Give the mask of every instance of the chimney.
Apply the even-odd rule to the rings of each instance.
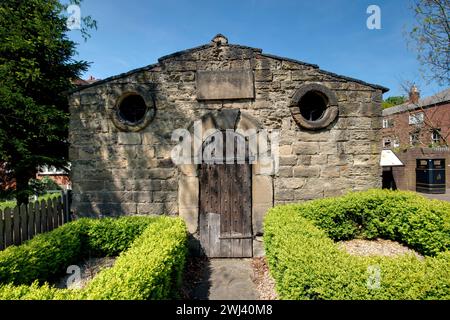
[[[419,102],[420,97],[420,93],[416,85],[413,85],[410,90],[409,95],[409,102],[417,105]]]

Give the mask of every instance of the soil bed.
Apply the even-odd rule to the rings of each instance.
[[[423,256],[411,249],[397,242],[390,240],[379,239],[371,240],[357,239],[353,239],[353,240],[337,242],[340,249],[343,250],[352,255],[359,256],[381,256],[394,257],[406,254],[414,254],[418,259],[423,259]]]
[[[258,295],[261,300],[277,300],[278,298],[275,289],[275,282],[271,275],[270,276],[268,265],[265,257],[260,257],[252,259],[252,265],[254,272],[252,279],[256,286]]]
[[[98,258],[89,258],[76,265],[80,267],[81,277],[80,281],[70,281],[73,279],[74,271],[70,270],[72,273],[65,275],[59,279],[55,285],[57,288],[64,289],[68,288],[73,289],[81,289],[85,287],[101,270],[112,267],[117,257],[102,257]],[[72,277],[71,279],[68,278]]]

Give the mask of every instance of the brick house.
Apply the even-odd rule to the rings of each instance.
[[[39,179],[48,178],[52,180],[60,187],[64,190],[71,189],[71,185],[69,173],[64,170],[59,170],[54,167],[43,166],[43,167],[37,169],[35,179]],[[16,182],[13,176],[12,172],[8,171],[7,166],[5,162],[0,162],[0,191],[15,190],[16,186]]]
[[[396,188],[406,190],[416,190],[416,159],[446,159],[446,180],[447,188],[450,188],[450,152],[448,148],[450,141],[450,88],[436,94],[430,97],[420,99],[420,94],[415,86],[410,90],[408,102],[383,110],[383,114],[382,145],[384,149],[392,149],[405,166],[392,168],[392,176],[393,182]]]
[[[417,88],[412,87],[409,98],[406,103],[383,110],[383,147],[387,148],[418,147],[428,147],[448,145],[450,137],[450,88],[438,93],[433,96],[421,99]]]
[[[381,186],[381,169],[379,165],[381,149],[381,100],[386,88],[322,70],[316,65],[264,53],[259,49],[229,43],[226,37],[218,34],[209,44],[161,57],[157,63],[75,89],[69,97],[71,118],[69,132],[73,210],[76,216],[113,216],[127,214],[159,214],[180,215],[186,222],[189,230],[206,254],[212,257],[243,257],[257,255],[261,248],[262,223],[265,213],[273,205],[338,195],[350,190],[362,190]],[[189,161],[180,163],[173,158],[180,150],[189,154]],[[234,149],[234,141],[244,146],[242,155]],[[215,147],[220,143],[227,146],[227,155]],[[231,140],[230,155],[227,145]],[[188,147],[178,149],[181,143]]]
[[[64,190],[70,190],[71,188],[71,184],[69,172],[65,170],[61,170],[51,166],[44,166],[40,168],[39,169],[36,175],[36,179],[39,179],[48,178],[52,180],[59,186]]]

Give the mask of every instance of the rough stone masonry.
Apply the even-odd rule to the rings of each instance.
[[[184,218],[191,233],[198,234],[199,196],[198,170],[196,165],[174,165],[171,159],[171,150],[176,144],[171,138],[173,130],[182,128],[191,130],[194,122],[200,120],[205,126],[224,130],[230,128],[280,130],[279,169],[270,175],[261,174],[258,164],[253,164],[251,201],[253,234],[255,238],[262,234],[262,221],[267,209],[274,205],[339,195],[351,190],[360,190],[381,187],[381,170],[379,166],[382,93],[389,89],[322,70],[316,65],[263,53],[261,49],[229,44],[226,37],[218,35],[208,44],[162,57],[157,63],[97,82],[77,89],[70,94],[70,160],[72,165],[73,201],[72,207],[76,216],[109,216],[143,214],[158,214],[179,215]],[[139,121],[129,121],[123,117],[122,103],[130,96],[139,97],[146,107]],[[321,114],[314,118],[316,110]]]

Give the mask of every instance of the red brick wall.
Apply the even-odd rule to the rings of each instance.
[[[447,141],[450,145],[450,102],[422,109],[390,115],[382,118],[387,119],[393,122],[393,127],[387,128],[383,128],[382,133],[383,138],[391,138],[391,141],[398,139],[401,147],[406,147],[410,145],[410,135],[414,130],[416,126],[409,124],[409,115],[418,112],[424,112],[424,123],[420,131],[420,143],[419,147],[428,147],[432,143],[431,134],[431,128],[441,128],[441,134]]]
[[[393,174],[397,189],[404,190],[416,190],[416,175],[415,171],[416,167],[416,159],[422,158],[435,159],[441,158],[446,159],[446,182],[447,188],[450,188],[450,151],[442,152],[436,151],[432,149],[428,148],[414,148],[406,151],[396,152],[396,154],[399,158],[405,165],[404,167],[393,167]]]
[[[45,177],[49,178],[55,182],[57,184],[65,190],[70,183],[70,177],[67,175],[40,175],[38,174],[36,178],[39,179],[41,179]]]
[[[9,190],[11,189],[15,189],[16,185],[15,179],[9,174],[7,173],[6,169],[6,165],[4,162],[0,162],[0,190],[3,191]]]

